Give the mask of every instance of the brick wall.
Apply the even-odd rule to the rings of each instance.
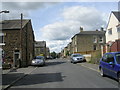
[[[112,45],[110,48],[111,53],[112,52],[116,52],[120,51],[120,40],[116,40]]]

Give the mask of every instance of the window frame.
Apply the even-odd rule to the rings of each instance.
[[[97,43],[97,36],[93,36],[93,43]]]
[[[119,55],[120,53],[116,53],[115,56],[117,64],[119,64],[120,64],[120,63],[118,63],[118,60],[116,55]]]
[[[120,33],[120,26],[117,27],[117,32]]]
[[[102,59],[103,62],[110,63],[111,62],[115,63],[114,56],[113,54],[105,54]],[[110,55],[112,56],[113,60],[111,61],[110,59],[111,59]],[[109,59],[109,60],[108,60]],[[110,60],[110,61],[109,60]]]
[[[93,45],[93,50],[97,50],[97,45]]]
[[[108,34],[111,35],[112,35],[112,28],[108,29]]]
[[[99,43],[103,43],[104,41],[103,36],[100,36],[99,39]]]
[[[5,45],[4,35],[5,37],[4,33],[0,33],[0,39],[1,37],[0,44],[1,45]]]

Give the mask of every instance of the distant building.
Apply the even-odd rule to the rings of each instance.
[[[113,52],[120,51],[120,11],[112,11],[110,15],[110,16],[107,27],[106,34],[106,44],[107,42],[106,47],[106,52]]]
[[[97,31],[99,30],[95,31],[82,31],[84,30],[80,31],[81,32],[77,34],[72,37],[72,53],[83,53],[83,54],[92,52],[93,51],[102,49],[101,48],[101,46],[105,44],[105,31]]]
[[[46,47],[46,57],[49,58],[50,56],[50,51],[49,47]]]
[[[30,65],[32,58],[33,60],[34,54],[34,34],[31,22],[31,20],[27,19],[23,19],[22,21],[18,19],[16,20],[6,20],[1,22],[0,25],[2,25],[2,33],[4,34],[3,41],[2,39],[4,45],[2,47],[4,54],[4,59],[5,61],[9,61],[12,62],[13,66],[20,66],[24,67]]]
[[[72,53],[72,42],[70,42],[67,46],[68,50],[67,48],[68,52],[68,55],[71,55]]]
[[[67,45],[64,49],[63,56],[66,57],[67,57],[68,48]]]
[[[46,41],[36,41],[35,44],[35,56],[39,56],[38,55],[46,57],[47,56],[46,53]]]

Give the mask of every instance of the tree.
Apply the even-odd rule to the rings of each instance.
[[[66,56],[69,56],[69,51],[67,51],[66,54]]]
[[[51,55],[55,60],[56,56],[56,52],[53,51],[52,53],[51,51]]]

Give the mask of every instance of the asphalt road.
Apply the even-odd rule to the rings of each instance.
[[[42,67],[39,67],[34,70],[31,74],[25,77],[12,86],[11,88],[118,88],[118,82],[115,80],[111,78],[107,77],[101,77],[98,72],[82,66],[79,64],[73,64],[69,62],[71,61],[65,60],[55,59],[57,60],[51,60],[47,61],[46,66]]]

